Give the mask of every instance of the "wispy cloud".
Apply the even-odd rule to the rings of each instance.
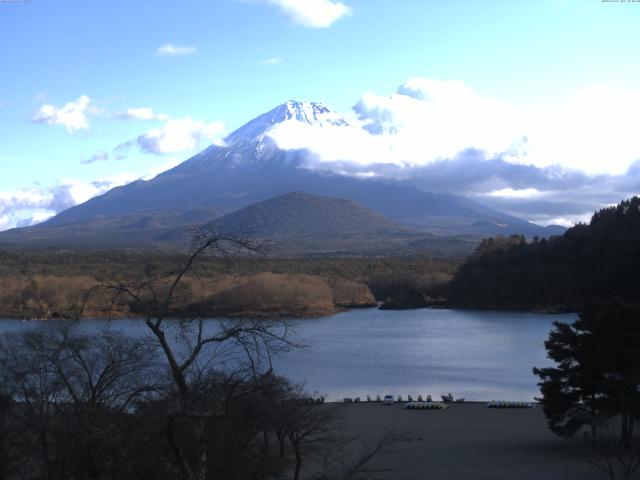
[[[283,62],[282,58],[278,57],[271,57],[259,62],[263,65],[277,65],[282,63]]]
[[[32,101],[35,103],[41,103],[45,101],[48,95],[48,93],[44,91],[40,92],[39,92],[33,97]]]
[[[291,20],[300,25],[311,28],[326,28],[330,26],[339,19],[350,14],[351,12],[350,8],[340,1],[332,0],[263,0],[267,3],[276,6],[290,18]]]
[[[49,125],[60,125],[65,127],[70,134],[73,134],[80,130],[89,130],[89,124],[87,115],[91,100],[88,96],[82,95],[75,101],[70,102],[61,107],[57,107],[51,104],[46,104],[40,107],[38,111],[32,116],[32,121],[36,123],[41,123]]]
[[[108,161],[109,159],[109,155],[106,151],[100,151],[95,153],[89,157],[80,161],[83,164],[91,164],[97,162]]]
[[[124,120],[160,120],[165,121],[169,119],[168,115],[154,112],[153,108],[147,107],[140,107],[138,108],[130,108],[122,112],[116,113],[116,118]]]
[[[195,54],[197,52],[196,48],[192,46],[176,45],[171,43],[167,43],[156,50],[156,54],[163,56],[183,56]]]

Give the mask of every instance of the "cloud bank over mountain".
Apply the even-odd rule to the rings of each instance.
[[[84,182],[74,179],[62,179],[60,183],[49,187],[36,187],[0,192],[0,230],[2,230],[16,226],[24,227],[41,222],[68,208],[84,202],[95,196],[106,192],[115,187],[127,184],[137,178],[127,173],[100,179],[92,182]]]
[[[288,150],[306,149],[310,152],[306,168],[325,169],[353,175],[411,179],[425,190],[466,194],[494,207],[544,224],[555,223],[566,225],[587,219],[593,210],[640,192],[640,145],[636,140],[633,119],[640,107],[640,95],[598,87],[585,88],[559,104],[526,110],[514,108],[498,100],[482,97],[462,82],[411,78],[388,97],[366,92],[355,104],[347,125],[318,125],[290,122],[275,125],[269,133],[279,147]]]
[[[533,165],[539,167],[559,166],[592,174],[604,173],[621,174],[640,157],[640,144],[635,141],[636,127],[633,119],[640,108],[640,95],[615,91],[601,87],[585,88],[561,103],[527,110],[514,108],[501,101],[480,96],[460,81],[444,81],[422,78],[413,78],[399,86],[396,92],[388,96],[366,93],[356,102],[348,127],[317,128],[313,125],[299,125],[292,122],[276,125],[270,134],[283,149],[308,148],[320,163],[347,161],[358,165],[387,164],[408,167],[422,166],[448,158],[470,149],[484,151],[488,159],[498,154],[511,163]]]
[[[195,120],[189,117],[175,119],[165,118],[165,122],[162,126],[150,130],[129,141],[117,146],[114,150],[116,157],[124,158],[132,147],[137,147],[141,152],[156,155],[162,155],[192,152],[198,149],[202,142],[217,143],[225,130],[224,122],[218,121],[207,123],[203,121]]]

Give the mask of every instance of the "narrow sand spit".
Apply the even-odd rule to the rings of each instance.
[[[366,477],[373,479],[485,480],[493,479],[542,480],[603,479],[603,475],[588,463],[588,443],[583,441],[569,441],[558,438],[548,430],[542,408],[538,405],[531,409],[490,409],[483,403],[451,404],[447,410],[406,410],[400,402],[390,406],[374,403],[344,404],[342,423],[347,434],[357,435],[373,441],[386,430],[393,427],[407,432],[389,453],[377,459],[374,466],[391,470],[384,473],[376,473]]]

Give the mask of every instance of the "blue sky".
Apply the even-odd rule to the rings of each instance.
[[[135,2],[115,0],[104,2],[31,0],[24,2],[0,2],[0,229],[39,218],[103,191],[109,186],[153,174],[184,159],[259,114],[289,99],[320,101],[345,114],[369,92],[377,106],[411,78],[459,82],[479,100],[479,109],[491,109],[493,100],[533,122],[541,140],[537,155],[519,162],[544,169],[557,165],[589,175],[625,176],[636,155],[631,129],[614,129],[597,144],[584,146],[587,153],[606,151],[606,145],[623,142],[628,148],[615,150],[607,160],[566,158],[580,131],[574,131],[563,145],[541,128],[543,114],[580,122],[582,109],[572,103],[576,96],[601,108],[593,114],[614,115],[628,123],[638,120],[631,108],[640,95],[640,64],[637,60],[640,41],[640,2],[611,3],[598,0],[476,1],[366,0],[225,0]],[[530,189],[508,186],[485,193],[490,200],[504,195],[522,199]],[[419,113],[407,114],[403,106],[384,104],[405,124],[421,118]],[[442,151],[456,153],[449,144],[433,153],[441,161]],[[635,191],[635,182],[624,191],[613,191],[617,196]],[[573,210],[563,217],[565,221],[581,213]],[[360,111],[360,120],[373,120]],[[469,140],[467,147],[479,147]]]

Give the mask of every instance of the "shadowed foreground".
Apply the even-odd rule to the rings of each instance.
[[[452,404],[448,410],[404,410],[404,403],[390,406],[362,403],[345,406],[343,421],[348,434],[359,435],[366,439],[375,437],[389,428],[410,431],[388,453],[374,460],[372,467],[388,469],[385,473],[376,473],[370,478],[383,479],[451,479],[462,480],[507,479],[530,480],[600,479],[606,477],[587,462],[588,443],[562,440],[548,430],[542,408],[524,409],[490,409],[483,403]]]

